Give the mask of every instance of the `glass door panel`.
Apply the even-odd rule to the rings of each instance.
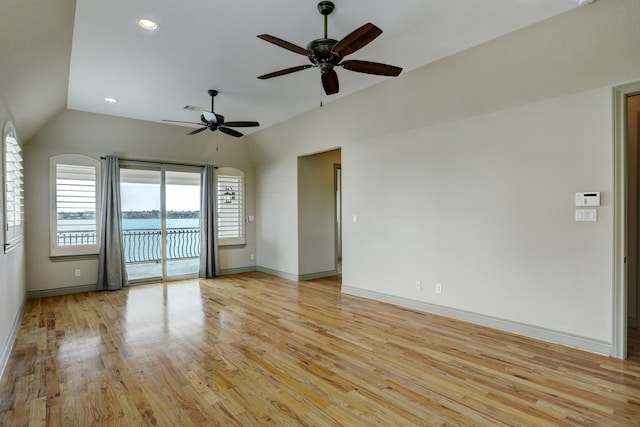
[[[165,175],[165,203],[166,221],[165,225],[166,233],[165,257],[166,261],[166,275],[171,277],[197,274],[199,269],[200,237],[200,188],[201,172],[172,171],[166,170]]]
[[[157,170],[127,169],[121,168],[120,173],[121,204],[125,261],[129,282],[159,280],[163,279],[162,246],[161,171]]]

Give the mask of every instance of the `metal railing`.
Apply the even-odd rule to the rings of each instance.
[[[57,232],[57,246],[65,246],[88,245],[92,245],[96,244],[96,232],[76,231],[69,231],[67,232]]]
[[[157,229],[132,229],[123,231],[123,238],[125,257],[125,262],[129,263],[146,262],[159,262],[161,259],[161,230]],[[197,228],[175,228],[166,230],[167,248],[167,259],[175,260],[180,259],[195,258],[199,257],[200,249],[200,230]]]
[[[129,229],[123,231],[123,239],[125,258],[125,263],[160,262],[162,245],[161,240],[162,235],[160,229]],[[167,259],[175,260],[199,257],[200,249],[200,230],[197,226],[193,228],[177,228],[167,229],[166,235],[167,243]],[[58,232],[57,238],[59,246],[96,244],[96,233],[81,231]]]

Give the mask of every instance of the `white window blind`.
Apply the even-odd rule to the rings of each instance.
[[[21,153],[21,148],[18,142],[16,134],[12,124],[8,122],[5,127],[4,146],[4,178],[5,186],[4,190],[5,202],[4,206],[5,214],[5,252],[16,245],[16,243],[20,241],[23,235],[24,212],[23,191],[23,161]]]
[[[234,174],[221,172],[217,174],[217,187],[218,197],[217,201],[218,219],[218,232],[219,244],[223,245],[238,244],[245,244],[244,221],[244,189],[243,174],[238,170],[239,174]]]
[[[52,255],[73,255],[91,253],[96,253],[98,249],[98,240],[99,212],[98,208],[99,186],[99,164],[96,160],[79,156],[62,156],[62,158],[52,158],[52,178],[53,184],[52,205]]]

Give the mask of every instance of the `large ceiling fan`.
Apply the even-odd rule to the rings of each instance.
[[[351,71],[386,76],[397,76],[401,73],[402,68],[390,65],[367,61],[353,60],[343,60],[343,58],[355,52],[371,42],[382,33],[381,29],[370,23],[363,25],[339,41],[327,37],[327,26],[328,16],[335,8],[334,3],[330,1],[321,1],[317,6],[319,11],[324,17],[324,37],[308,42],[306,49],[273,36],[265,34],[259,35],[257,37],[298,54],[307,56],[311,64],[297,66],[269,73],[258,77],[260,79],[267,79],[299,71],[313,67],[319,68],[321,72],[321,79],[324,90],[327,95],[338,93],[339,89],[339,81],[334,67],[338,66]]]
[[[207,91],[211,97],[211,111],[207,111],[200,107],[186,105],[184,109],[195,111],[201,111],[200,122],[193,122],[169,120],[162,120],[166,122],[183,123],[200,125],[203,126],[190,132],[186,135],[193,135],[208,129],[208,130],[213,131],[219,130],[219,131],[235,137],[240,137],[244,135],[231,127],[252,127],[259,126],[259,123],[255,121],[241,121],[225,122],[225,117],[214,112],[214,99],[218,92],[217,90],[211,89]]]

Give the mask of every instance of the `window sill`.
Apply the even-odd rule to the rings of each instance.
[[[16,239],[15,239],[8,243],[4,244],[4,254],[8,253],[12,251],[16,248],[22,244],[23,238],[21,237]]]
[[[95,253],[96,254],[89,254],[67,255],[61,255],[49,256],[49,259],[53,262],[65,262],[72,261],[91,260],[99,258],[99,254]]]

